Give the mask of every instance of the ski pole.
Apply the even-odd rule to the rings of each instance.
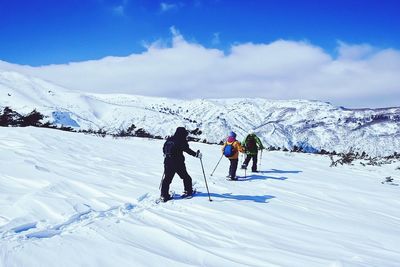
[[[165,176],[165,171],[162,176],[161,183],[160,181],[159,189],[161,189],[163,181]]]
[[[202,158],[200,158],[201,165],[203,173],[203,175],[205,180],[206,188],[208,193],[209,201],[211,202],[212,200],[210,196],[210,195],[207,182],[204,169],[203,165]]]
[[[213,171],[210,175],[211,176],[213,176],[213,174],[218,166],[220,162],[223,157],[223,153],[221,156],[221,157],[218,162]]]
[[[262,155],[263,149],[261,149],[260,157],[259,162],[259,168],[261,168]]]

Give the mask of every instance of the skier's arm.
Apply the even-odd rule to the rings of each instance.
[[[236,147],[239,152],[244,153],[245,151],[244,147],[242,146],[240,142],[235,143],[237,144]]]
[[[264,148],[264,147],[260,139],[256,136],[255,135],[256,140],[256,144],[257,143],[260,150],[263,150]]]
[[[246,147],[248,136],[246,136],[246,138],[242,141],[241,146]]]
[[[186,142],[184,145],[183,149],[182,150],[190,155],[195,156],[196,156],[197,153],[191,149],[190,148],[188,143]]]

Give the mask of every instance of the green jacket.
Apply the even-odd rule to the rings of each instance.
[[[242,145],[245,149],[245,153],[249,155],[254,155],[258,153],[258,150],[260,150],[264,149],[264,147],[262,143],[258,137],[254,134],[250,134],[246,136],[246,137],[242,143]],[[249,142],[250,138],[254,138],[255,140],[256,145],[253,147],[252,148],[248,147]]]

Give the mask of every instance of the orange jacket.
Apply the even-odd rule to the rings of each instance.
[[[227,157],[230,159],[238,159],[239,155],[239,152],[243,153],[244,152],[244,148],[242,147],[240,142],[237,140],[236,140],[232,142],[225,142],[222,148],[222,154],[224,151],[224,149],[226,145],[231,144],[232,144],[235,150],[235,154],[231,157]]]

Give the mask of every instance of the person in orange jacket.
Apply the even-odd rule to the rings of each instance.
[[[236,139],[236,135],[237,134],[232,131],[231,131],[228,136],[226,141],[223,146],[222,151],[222,152],[230,161],[229,175],[226,177],[233,180],[237,180],[236,173],[238,165],[238,162],[239,152],[244,153],[244,149],[241,145],[241,143],[237,140]]]

